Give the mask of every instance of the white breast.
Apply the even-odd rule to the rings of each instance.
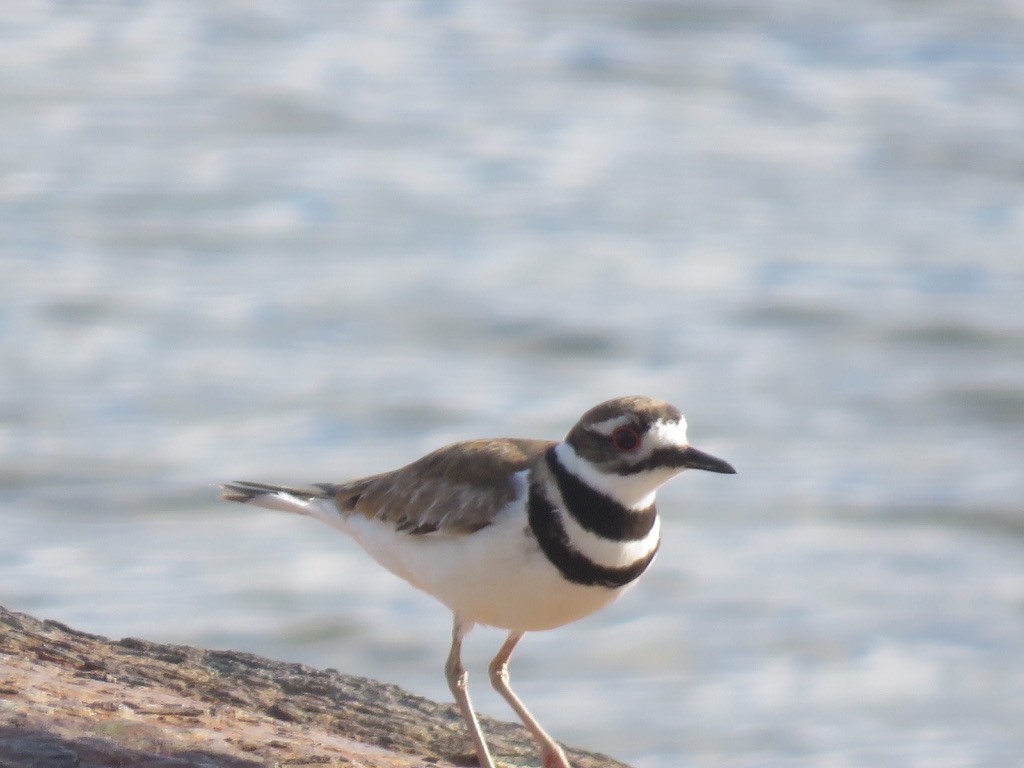
[[[516,478],[519,492],[514,500],[496,515],[492,524],[474,533],[460,536],[412,535],[397,533],[387,524],[357,515],[328,521],[349,534],[381,565],[420,589],[432,595],[466,621],[521,631],[550,629],[582,618],[611,603],[625,590],[577,584],[567,581],[541,551],[529,527],[526,511],[526,475],[524,471]],[[617,566],[620,560],[611,553],[602,552],[598,562]]]

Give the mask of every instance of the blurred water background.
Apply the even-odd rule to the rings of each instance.
[[[1024,736],[1024,7],[1018,2],[609,1],[243,2],[196,0],[4,3],[0,45],[0,603],[99,633],[241,649],[382,678],[444,701],[445,610],[372,564],[352,543],[312,522],[217,502],[220,480],[332,481],[395,467],[449,440],[494,435],[561,436],[587,407],[611,396],[640,392],[672,400],[688,414],[694,444],[734,462],[738,477],[687,474],[662,492],[666,539],[653,572],[613,608],[569,628],[528,636],[514,662],[516,686],[556,737],[650,768],[690,766],[959,768],[1020,765]],[[467,646],[479,708],[504,719],[513,717],[486,685],[484,666],[501,635],[478,629]]]

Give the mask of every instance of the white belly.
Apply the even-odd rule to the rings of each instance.
[[[463,620],[517,631],[531,631],[549,629],[578,620],[600,609],[615,600],[625,589],[582,585],[567,581],[540,550],[529,528],[523,506],[512,505],[497,516],[492,524],[474,533],[459,536],[415,535],[397,533],[386,524],[356,515],[330,522],[350,535],[384,567],[441,601]]]

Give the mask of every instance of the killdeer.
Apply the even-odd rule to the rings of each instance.
[[[222,486],[224,499],[314,517],[350,535],[381,565],[442,602],[453,612],[452,643],[445,667],[446,680],[465,721],[481,768],[495,768],[472,706],[461,656],[462,641],[476,623],[507,629],[507,639],[489,665],[490,682],[515,711],[539,747],[545,768],[570,768],[564,752],[541,727],[510,687],[509,659],[526,631],[551,629],[585,617],[612,602],[650,566],[660,546],[660,521],[655,508],[656,488],[687,467],[732,475],[735,471],[729,463],[689,446],[685,419],[677,408],[661,400],[634,396],[612,399],[587,411],[562,442],[515,438],[472,440],[443,447],[402,468],[341,483],[294,487],[235,481]]]

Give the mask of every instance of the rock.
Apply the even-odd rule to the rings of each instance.
[[[0,768],[183,768],[187,766],[218,768],[322,768],[326,766],[361,766],[368,768],[474,765],[462,721],[454,704],[441,704],[413,695],[396,686],[333,671],[275,661],[245,653],[160,644],[133,638],[114,641],[0,608]],[[481,719],[498,765],[536,765],[539,758],[527,733],[520,725]],[[567,749],[573,768],[628,768],[608,757]]]

